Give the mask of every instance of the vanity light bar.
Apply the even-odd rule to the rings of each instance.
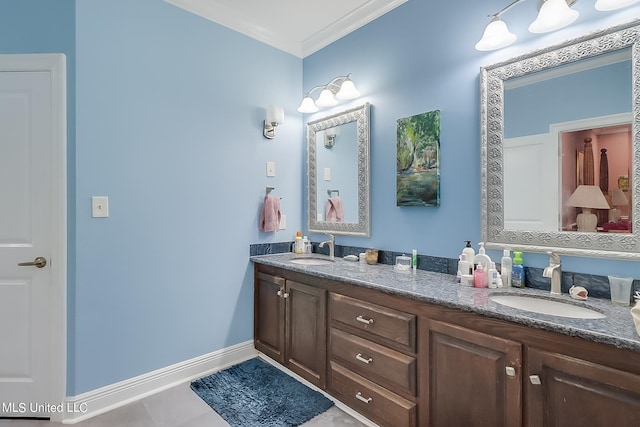
[[[345,100],[359,98],[360,92],[356,89],[355,85],[351,79],[351,72],[348,75],[335,77],[328,84],[316,86],[306,93],[297,111],[301,113],[313,113],[319,111],[319,107],[328,107],[336,105],[338,102],[336,98]],[[310,95],[318,89],[322,89],[318,99],[314,102]]]
[[[543,33],[555,31],[571,24],[578,18],[579,12],[570,7],[579,0],[540,0],[538,7],[539,12],[536,18],[528,28],[531,33]],[[500,16],[509,9],[526,0],[515,0],[497,13],[488,15],[492,20],[485,29],[482,37],[475,45],[476,50],[483,51],[487,51],[500,49],[510,45],[515,42],[517,36],[510,32],[505,22],[500,19]],[[640,0],[597,0],[595,4],[596,9],[602,11],[609,11],[618,9],[629,6],[640,1]]]

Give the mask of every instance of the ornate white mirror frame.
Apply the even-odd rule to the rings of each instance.
[[[495,249],[507,247],[534,252],[554,251],[566,255],[640,260],[640,19],[629,23],[605,29],[496,64],[480,68],[481,122],[481,234],[486,247]],[[503,146],[505,117],[504,104],[505,94],[504,89],[506,80],[538,72],[621,49],[631,49],[632,77],[631,85],[632,109],[632,142],[631,177],[633,198],[630,206],[631,212],[632,233],[611,233],[564,231],[541,231],[504,229],[504,155]]]
[[[369,115],[370,103],[365,104],[319,119],[307,122],[307,156],[308,190],[307,202],[308,210],[308,228],[310,232],[339,234],[370,237],[370,194],[369,149],[370,143],[369,139],[370,131]],[[353,122],[356,122],[356,141],[352,142],[357,145],[357,159],[353,159],[353,167],[357,169],[357,205],[358,211],[357,222],[342,222],[318,221],[318,212],[322,207],[318,207],[318,175],[316,134],[322,131]],[[319,144],[324,147],[324,141]]]

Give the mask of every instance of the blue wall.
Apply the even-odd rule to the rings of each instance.
[[[296,109],[302,81],[302,60],[158,0],[84,0],[76,2],[77,78],[77,279],[74,306],[75,362],[68,393],[80,393],[251,339],[253,334],[252,269],[248,259],[249,243],[290,240],[301,222],[303,150],[300,134],[302,123]],[[277,188],[272,194],[283,197],[282,208],[292,228],[272,234],[258,232],[259,209],[267,184]],[[262,138],[262,125],[268,104],[283,105],[286,115],[274,141]],[[90,196],[109,195],[110,218],[93,220],[90,215]],[[276,178],[266,178],[266,161],[276,162]]]
[[[593,1],[580,1],[574,6],[581,14],[577,21],[569,27],[553,33],[538,35],[528,33],[527,27],[535,17],[537,2],[523,2],[507,12],[502,18],[519,39],[510,47],[494,52],[478,52],[473,48],[489,21],[487,15],[498,11],[509,3],[502,0],[465,2],[462,8],[459,2],[430,2],[413,0],[408,2],[371,23],[304,59],[304,90],[350,72],[363,97],[355,102],[371,101],[371,170],[372,234],[370,239],[339,236],[336,243],[408,252],[414,247],[422,254],[456,258],[468,238],[478,243],[480,236],[480,173],[479,68],[497,62],[604,27],[627,21],[640,15],[640,6],[629,7],[616,12],[596,12]],[[395,196],[396,119],[437,109],[441,110],[441,204],[440,208],[396,207]],[[568,271],[602,274],[618,273],[640,277],[636,263],[563,256],[563,268]],[[540,267],[548,264],[548,256],[540,254],[525,254],[525,264]],[[307,115],[304,119],[317,119],[328,111]],[[488,251],[496,261],[501,255],[496,251]],[[333,110],[346,108],[349,104],[343,104]],[[309,236],[316,240],[322,236]]]

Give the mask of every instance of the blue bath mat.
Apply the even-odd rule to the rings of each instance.
[[[267,363],[255,358],[195,381],[191,385],[192,390],[233,427],[294,427],[302,424],[333,406],[333,402],[318,392],[313,390],[276,368]]]

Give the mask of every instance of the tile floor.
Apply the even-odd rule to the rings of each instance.
[[[114,410],[76,424],[77,427],[230,427],[227,423],[191,390],[188,383],[186,383],[156,394]],[[358,427],[366,427],[364,424],[334,406],[324,413],[305,423],[301,427],[335,427],[339,426]],[[0,427],[47,427],[52,425],[48,421],[28,420],[14,420],[0,419]]]

